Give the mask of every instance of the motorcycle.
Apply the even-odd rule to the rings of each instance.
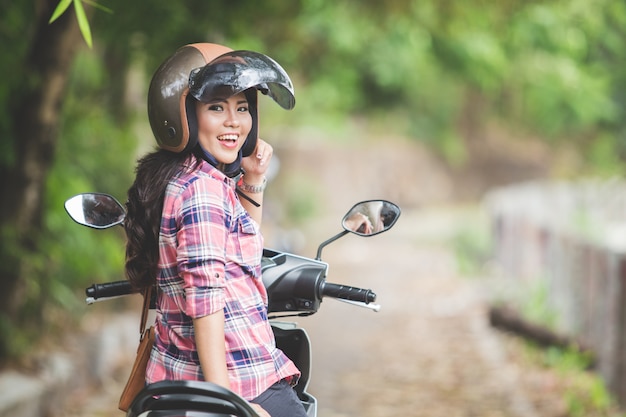
[[[307,391],[311,370],[311,343],[306,331],[292,322],[280,320],[286,317],[310,316],[319,310],[323,298],[329,297],[378,312],[380,307],[376,302],[376,295],[372,290],[328,282],[326,278],[329,265],[321,260],[322,250],[332,242],[350,233],[360,236],[373,236],[387,231],[395,224],[402,211],[397,205],[385,200],[368,200],[356,204],[347,212],[342,221],[343,230],[319,245],[315,258],[308,258],[287,252],[264,248],[262,260],[262,279],[268,294],[268,314],[274,333],[277,345],[296,365],[301,372],[301,377],[295,389],[309,417],[317,417],[317,399]],[[220,417],[224,416],[253,417],[257,415],[246,400],[230,390],[208,382],[194,381],[163,381],[147,385],[137,396],[127,412],[127,417],[148,416],[156,417],[169,416],[194,416]],[[84,193],[69,198],[65,203],[65,208],[70,217],[79,224],[97,229],[105,229],[124,224],[125,208],[112,196],[102,193]],[[108,283],[94,284],[86,289],[87,304],[135,293],[129,282],[123,280]]]

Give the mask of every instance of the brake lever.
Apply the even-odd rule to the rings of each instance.
[[[342,299],[338,298],[333,298],[336,300],[353,305],[359,307],[367,309],[369,309],[375,312],[379,312],[381,308],[381,304],[368,303],[368,304],[361,302],[349,300]]]

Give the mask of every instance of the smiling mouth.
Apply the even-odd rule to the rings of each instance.
[[[221,135],[216,138],[220,141],[236,142],[238,139],[239,135],[235,134],[224,134],[226,135]]]

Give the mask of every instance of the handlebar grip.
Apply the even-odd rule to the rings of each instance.
[[[104,298],[120,296],[132,294],[138,292],[134,289],[133,289],[129,281],[124,280],[122,281],[118,281],[100,284],[94,284],[85,290],[86,295],[96,300],[100,298]]]
[[[322,289],[322,296],[327,296],[347,300],[361,302],[367,304],[376,300],[376,295],[372,290],[344,285],[324,282]]]

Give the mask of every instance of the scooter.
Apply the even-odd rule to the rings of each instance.
[[[376,302],[376,294],[370,290],[329,282],[325,279],[329,265],[321,260],[322,248],[349,233],[361,236],[372,236],[389,230],[399,218],[401,211],[396,204],[383,200],[370,200],[355,204],[342,219],[343,231],[320,244],[314,259],[271,249],[264,249],[262,261],[262,278],[268,294],[268,313],[275,336],[277,346],[293,361],[301,372],[301,377],[295,389],[309,417],[317,417],[317,399],[307,392],[311,370],[311,343],[306,331],[294,323],[280,320],[286,317],[308,316],[317,313],[325,296],[378,312],[380,307]],[[162,381],[148,385],[137,395],[127,413],[127,417],[147,416],[156,417],[174,416],[205,417],[253,417],[257,415],[246,400],[230,390],[208,382],[196,381]],[[112,196],[101,193],[84,193],[72,197],[65,202],[65,208],[70,217],[81,225],[97,229],[105,229],[124,224],[125,208]],[[86,290],[87,304],[135,293],[128,280],[91,285]]]

